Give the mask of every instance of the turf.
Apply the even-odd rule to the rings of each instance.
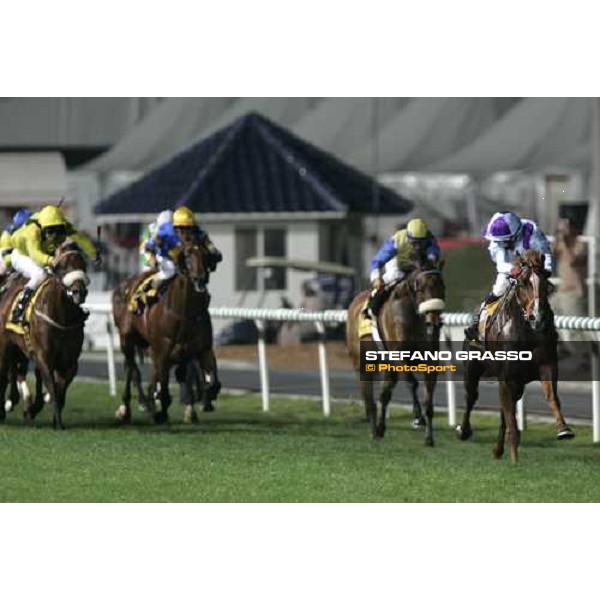
[[[557,442],[552,425],[531,424],[523,437],[519,464],[512,466],[507,459],[493,461],[491,451],[497,425],[496,417],[477,417],[474,441],[460,442],[446,426],[444,415],[439,415],[435,449],[424,447],[423,433],[411,430],[409,415],[395,407],[384,442],[371,442],[360,404],[334,404],[334,417],[325,420],[317,402],[273,398],[271,414],[261,414],[259,398],[252,396],[222,396],[216,412],[202,415],[200,425],[182,425],[180,407],[173,406],[171,424],[159,427],[148,424],[143,413],[136,414],[133,426],[120,426],[112,419],[116,403],[107,396],[106,385],[80,383],[71,388],[65,413],[66,432],[53,432],[49,423],[50,411],[44,410],[34,428],[25,428],[18,413],[11,413],[0,430],[0,500],[7,502],[181,502],[540,502],[600,501],[598,470],[600,449],[592,444],[590,428],[578,428],[575,441]]]

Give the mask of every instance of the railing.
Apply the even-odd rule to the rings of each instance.
[[[246,319],[255,321],[258,331],[258,347],[259,369],[263,411],[270,411],[270,389],[265,334],[267,321],[302,322],[313,322],[319,335],[318,342],[319,364],[321,384],[323,413],[328,417],[331,412],[331,399],[329,381],[329,372],[326,348],[325,323],[344,323],[347,319],[347,310],[331,310],[320,312],[291,309],[229,308],[209,308],[212,319]],[[116,397],[116,371],[114,341],[115,326],[112,317],[112,307],[108,304],[90,304],[85,305],[91,313],[104,314],[107,318],[106,325],[108,334],[107,355],[110,394]],[[600,360],[597,352],[592,352],[592,371],[594,379],[592,383],[592,413],[594,442],[600,442]],[[555,325],[557,329],[579,331],[600,332],[600,318],[555,315]],[[456,427],[456,382],[448,379],[446,383],[449,427]],[[467,326],[471,321],[472,317],[471,313],[443,313],[444,327]],[[524,424],[524,405],[522,400],[519,405],[519,422],[522,429]]]

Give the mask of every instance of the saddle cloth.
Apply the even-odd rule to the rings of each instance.
[[[370,319],[364,316],[363,311],[368,305],[369,300],[366,300],[361,309],[359,315],[358,330],[359,340],[370,335],[379,349],[386,349],[380,335],[377,322],[378,318]]]
[[[502,297],[497,300],[485,306],[481,313],[479,322],[479,326],[480,338],[484,340],[485,332],[488,320],[496,313],[500,305]]]
[[[140,278],[136,286],[130,289],[128,293],[129,293],[128,307],[131,312],[135,312],[137,308],[137,303],[136,298],[142,294],[141,290],[144,285],[155,275],[155,271],[148,271],[144,276]],[[144,304],[146,304],[146,293],[143,298]]]
[[[25,322],[25,326],[30,322],[33,311],[40,295],[44,288],[50,283],[51,279],[47,278],[42,283],[34,293],[29,302],[26,308],[23,322],[21,323],[14,323],[8,319],[4,329],[12,331],[20,335],[25,335],[24,324]],[[8,314],[9,319],[13,312],[16,306],[21,293],[19,292],[12,301],[9,310]]]

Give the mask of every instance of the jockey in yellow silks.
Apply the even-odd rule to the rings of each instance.
[[[12,235],[12,243],[14,248],[11,253],[11,261],[14,269],[27,278],[27,282],[20,295],[11,318],[14,323],[22,322],[27,304],[35,291],[48,276],[51,272],[55,253],[62,243],[68,238],[75,242],[87,256],[91,258],[96,265],[100,265],[100,256],[92,240],[84,234],[78,231],[65,217],[60,207],[53,205],[48,205],[38,212],[34,214],[17,230]]]
[[[204,246],[208,253],[208,268],[212,271],[216,270],[216,266],[222,259],[222,255],[211,240],[206,232],[198,224],[192,211],[187,206],[180,206],[175,211],[173,215],[173,225],[179,237],[184,243],[193,242]]]
[[[30,210],[24,209],[20,209],[15,214],[10,225],[5,228],[0,236],[0,276],[5,275],[12,266],[11,255],[14,248],[12,237],[15,232],[24,225],[27,220],[31,217],[32,213]]]
[[[404,279],[408,273],[415,257],[422,257],[434,262],[439,261],[441,253],[437,241],[430,231],[424,220],[420,218],[416,218],[409,221],[405,229],[399,230],[384,242],[372,260],[371,265],[370,279],[372,287],[371,295],[367,306],[363,312],[364,317],[371,318],[376,316],[384,301],[389,289]]]

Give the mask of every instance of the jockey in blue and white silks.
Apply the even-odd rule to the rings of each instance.
[[[513,212],[498,212],[493,215],[486,228],[485,237],[490,242],[488,248],[490,256],[496,267],[496,278],[491,292],[486,297],[469,328],[464,331],[468,339],[478,340],[478,325],[481,312],[486,305],[496,301],[506,292],[510,284],[510,274],[515,257],[522,254],[527,250],[537,250],[544,253],[544,268],[549,276],[554,269],[554,261],[549,240],[534,222],[528,219],[522,219]]]
[[[145,306],[150,306],[157,298],[158,290],[168,281],[175,277],[177,270],[176,262],[181,251],[181,241],[173,225],[173,213],[169,209],[160,213],[155,222],[149,226],[150,238],[144,245],[142,251],[146,254],[154,257],[157,270],[136,293],[133,299],[134,313],[139,315],[143,313]]]

